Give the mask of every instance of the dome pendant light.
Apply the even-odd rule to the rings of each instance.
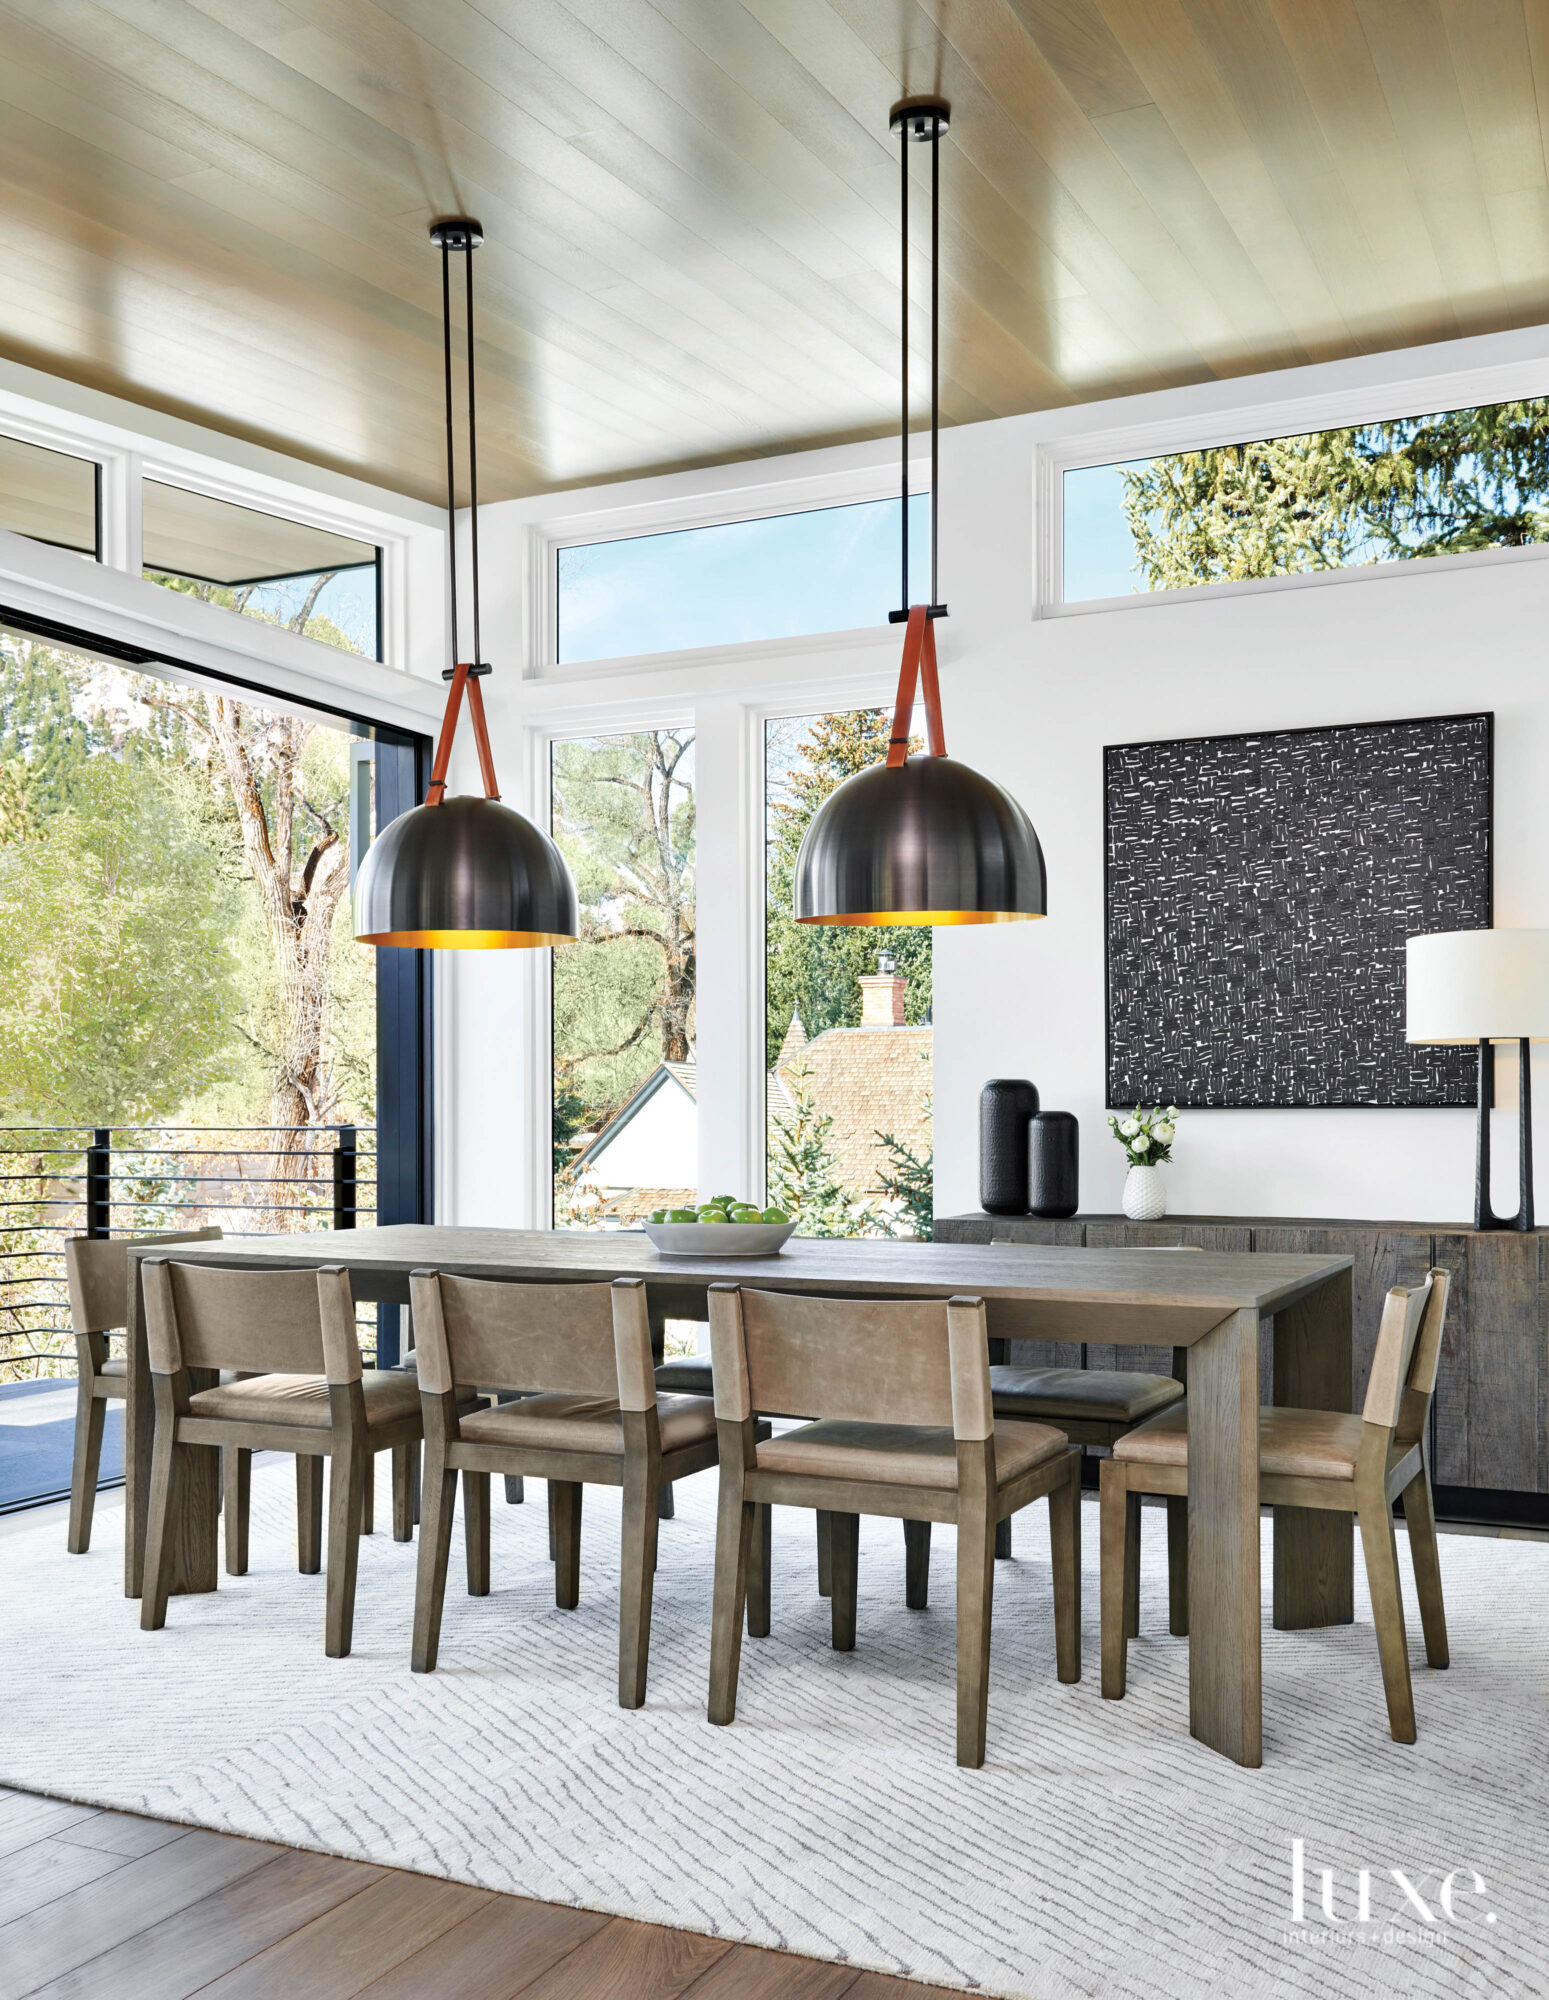
[[[535,824],[500,802],[479,680],[490,673],[481,650],[473,326],[472,252],[483,241],[481,224],[466,217],[432,224],[431,238],[441,251],[446,419],[447,491],[452,666],[442,673],[450,685],[425,803],[395,818],[369,848],[356,875],[353,922],[357,939],[368,944],[428,948],[505,948],[556,945],[578,935],[577,891],[559,849]],[[465,253],[468,434],[473,650],[471,663],[459,659],[450,280],[450,256]],[[485,797],[446,796],[446,778],[455,731],[465,696],[479,758]]]
[[[889,125],[900,134],[903,266],[901,567],[903,608],[888,615],[905,626],[902,664],[887,761],[846,779],[818,808],[803,839],[795,870],[795,916],[802,923],[861,926],[988,924],[1043,917],[1046,909],[1045,865],[1036,832],[1023,808],[1000,786],[945,753],[932,621],[948,614],[937,588],[939,381],[939,140],[948,125],[949,106],[938,99],[913,99],[894,107]],[[908,146],[911,141],[931,144],[931,489],[930,602],[909,605],[909,529]],[[926,714],[928,755],[909,757],[906,749],[918,682]]]

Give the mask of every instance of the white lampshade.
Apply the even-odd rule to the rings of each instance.
[[[1481,1040],[1549,1039],[1549,930],[1508,930],[1484,929],[1423,935],[1407,940],[1407,1005],[1406,1038],[1411,1043],[1475,1043]]]

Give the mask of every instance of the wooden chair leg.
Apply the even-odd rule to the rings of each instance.
[[[825,1510],[817,1510],[815,1514],[816,1536],[818,1595],[823,1598],[831,1597],[832,1581],[831,1550],[831,1515]]]
[[[754,1525],[754,1506],[743,1501],[744,1475],[740,1464],[729,1462],[724,1452],[721,1460],[713,1592],[712,1640],[707,1717],[712,1724],[730,1724],[735,1717],[746,1594],[747,1570]]]
[[[505,1500],[507,1505],[519,1505],[524,1503],[524,1481],[522,1475],[504,1475]]]
[[[1395,1741],[1411,1743],[1417,1739],[1393,1518],[1381,1485],[1376,1483],[1367,1493],[1359,1494],[1358,1516],[1383,1676],[1391,1733]]]
[[[658,1499],[658,1518],[664,1520],[675,1519],[675,1501],[673,1487],[671,1481],[664,1481],[659,1488]]]
[[[411,1542],[417,1511],[420,1446],[416,1441],[392,1447],[392,1534],[395,1542]]]
[[[546,1482],[546,1505],[548,1528],[548,1552],[551,1563],[557,1560],[558,1546],[556,1527],[556,1502],[555,1483],[551,1480]]]
[[[927,1608],[930,1570],[931,1522],[905,1520],[903,1524],[906,1556],[906,1609],[923,1610]]]
[[[772,1507],[766,1504],[756,1505],[753,1531],[751,1536],[746,1581],[746,1629],[749,1637],[764,1637],[770,1634],[771,1614]]]
[[[634,1454],[626,1454],[622,1517],[619,1628],[618,1702],[623,1709],[638,1709],[646,1701],[657,1534],[659,1519],[657,1480],[652,1467]]]
[[[141,1604],[141,1629],[147,1631],[164,1629],[175,1551],[174,1524],[176,1520],[182,1464],[181,1451],[158,1424],[153,1444],[146,1545]]]
[[[1166,1501],[1169,1580],[1169,1630],[1173,1636],[1186,1637],[1189,1629],[1188,1600],[1188,1504],[1186,1496],[1168,1495]]]
[[[376,1476],[376,1454],[370,1453],[366,1458],[361,1494],[360,1531],[364,1537],[374,1534],[374,1512]]]
[[[436,1667],[452,1531],[457,1479],[455,1469],[428,1465],[423,1487],[424,1510],[418,1548],[415,1604],[410,1666],[414,1672],[432,1672]]]
[[[1140,1628],[1139,1613],[1142,1536],[1142,1495],[1137,1491],[1128,1494],[1126,1503],[1128,1518],[1126,1528],[1124,1586],[1124,1614],[1126,1639],[1138,1636]]]
[[[1402,1494],[1404,1514],[1410,1542],[1427,1662],[1432,1669],[1448,1668],[1450,1657],[1443,1598],[1433,1498],[1427,1469],[1423,1468]]]
[[[239,1576],[248,1573],[252,1451],[244,1447],[228,1446],[222,1448],[222,1464],[225,1565],[228,1575]]]
[[[1131,1516],[1130,1497],[1122,1467],[1109,1459],[1100,1468],[1100,1590],[1101,1692],[1104,1699],[1119,1700],[1125,1694],[1127,1662],[1126,1584],[1129,1566],[1128,1547]]]
[[[347,1657],[351,1649],[358,1566],[358,1556],[363,1479],[368,1455],[364,1439],[336,1446],[329,1465],[329,1506],[325,1625],[325,1654],[331,1658]],[[321,1467],[321,1458],[311,1461]]]
[[[855,1645],[858,1578],[858,1552],[859,1518],[858,1514],[830,1512],[829,1516],[831,1556],[831,1629],[832,1645],[835,1650],[852,1651]]]
[[[994,1533],[994,1555],[997,1560],[1010,1560],[1013,1554],[1012,1541],[1012,1518],[1008,1516],[996,1523]]]
[[[1078,1450],[1071,1455],[1069,1477],[1064,1484],[1053,1489],[1049,1498],[1056,1640],[1057,1676],[1062,1683],[1077,1683],[1081,1676],[1081,1455]]]
[[[324,1461],[320,1455],[298,1453],[295,1460],[297,1497],[298,1568],[301,1574],[314,1575],[322,1570],[322,1538]]]
[[[555,1570],[555,1601],[559,1609],[574,1609],[579,1602],[579,1571],[583,1486],[578,1482],[550,1481],[556,1547]]]
[[[490,1592],[490,1519],[491,1487],[489,1474],[465,1469],[462,1474],[467,1589],[470,1596],[487,1596]]]
[[[88,1553],[99,1473],[106,1409],[105,1400],[92,1395],[90,1379],[83,1377],[78,1384],[77,1407],[75,1424],[67,1548],[70,1553]]]
[[[988,1679],[994,1588],[994,1535],[988,1495],[978,1495],[967,1505],[960,1493],[957,1545],[957,1764],[966,1768],[979,1768],[984,1763],[987,1720]]]

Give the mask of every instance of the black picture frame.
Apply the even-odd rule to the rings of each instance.
[[[1404,1043],[1404,938],[1430,931],[1489,927],[1493,920],[1494,714],[1474,712],[1105,746],[1104,753],[1105,1094],[1109,1109],[1156,1102],[1184,1109],[1473,1108],[1477,1103],[1477,1052]]]

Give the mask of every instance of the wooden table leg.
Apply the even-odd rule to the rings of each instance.
[[[125,1421],[125,1596],[142,1595],[154,1424],[153,1397],[141,1301],[138,1260],[131,1257],[127,1337],[127,1391]],[[170,1589],[177,1594],[215,1590],[218,1582],[218,1513],[220,1493],[219,1452],[213,1448],[187,1449],[178,1488],[178,1522],[174,1532],[174,1560]],[[205,1386],[217,1377],[200,1375],[197,1386]]]
[[[1189,1496],[1190,1727],[1192,1735],[1245,1767],[1261,1764],[1261,1638],[1258,1494],[1258,1314],[1244,1309],[1216,1326],[1190,1349],[1188,1410]]]
[[[1273,1555],[1273,1623],[1276,1629],[1296,1629],[1354,1623],[1354,1530],[1352,1516],[1341,1511],[1277,1506],[1274,1510]],[[1344,1271],[1274,1318],[1273,1400],[1275,1405],[1349,1412],[1352,1406],[1352,1274]]]

